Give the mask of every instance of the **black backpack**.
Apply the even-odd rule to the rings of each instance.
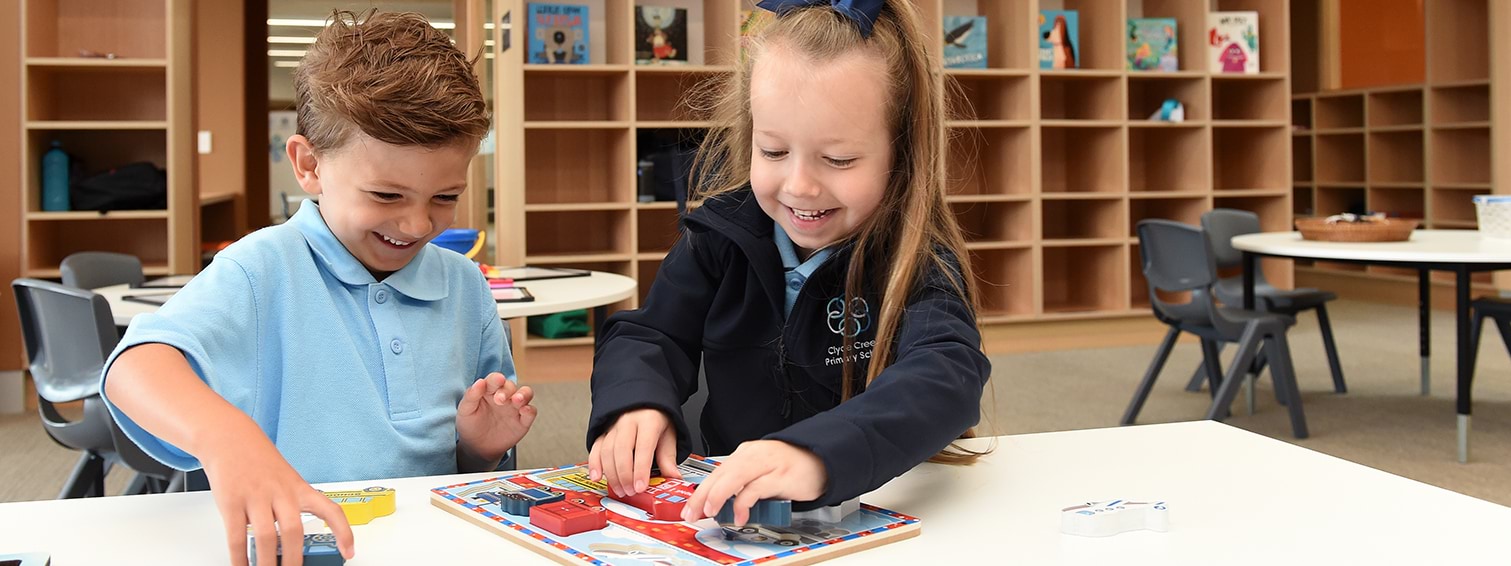
[[[166,208],[166,172],[148,161],[123,165],[89,177],[80,179],[70,187],[70,207],[75,210],[112,211],[123,210],[160,210]]]

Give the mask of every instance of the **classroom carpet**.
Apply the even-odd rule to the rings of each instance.
[[[1292,437],[1287,411],[1277,404],[1267,375],[1258,382],[1255,414],[1247,415],[1241,393],[1228,424],[1361,464],[1504,505],[1511,505],[1511,358],[1495,330],[1488,330],[1480,350],[1475,393],[1471,462],[1459,465],[1455,459],[1453,324],[1451,312],[1435,311],[1432,329],[1432,395],[1419,396],[1416,313],[1413,308],[1338,300],[1329,308],[1349,390],[1345,395],[1334,394],[1314,315],[1305,312],[1289,335],[1311,437],[1299,440]],[[979,428],[982,434],[1017,434],[1116,426],[1156,347],[1152,345],[992,356],[993,378],[983,408],[989,408]],[[0,450],[6,465],[0,467],[0,502],[54,498],[78,456],[50,441],[32,414],[0,417]],[[546,467],[581,461],[586,457],[585,428],[591,402],[587,381],[534,384],[540,417],[520,447],[521,467]],[[1193,341],[1177,345],[1139,418],[1140,424],[1192,420],[1203,417],[1209,400],[1207,392],[1191,393],[1183,389],[1201,354]],[[130,472],[118,470],[107,480],[112,494],[121,492]]]

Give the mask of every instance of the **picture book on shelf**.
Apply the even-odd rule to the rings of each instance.
[[[1041,69],[1078,69],[1078,55],[1080,46],[1078,38],[1078,13],[1074,10],[1041,10],[1039,17],[1039,61]]]
[[[656,65],[682,65],[688,63],[688,13],[686,9],[666,6],[636,5],[635,10],[636,38],[636,63]]]
[[[528,7],[528,23],[527,64],[589,64],[589,7],[585,5],[530,3]]]
[[[1173,72],[1178,70],[1177,21],[1173,18],[1129,18],[1128,23],[1128,32],[1127,69],[1137,71],[1166,71]]]
[[[1212,72],[1229,73],[1258,74],[1260,67],[1260,51],[1258,31],[1259,20],[1258,13],[1253,11],[1239,11],[1235,12],[1213,12],[1208,15],[1208,42]]]
[[[944,16],[943,21],[943,59],[945,68],[984,68],[988,67],[987,52],[987,19],[983,16]]]

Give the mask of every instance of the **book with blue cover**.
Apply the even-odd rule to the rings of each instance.
[[[1166,71],[1173,72],[1178,70],[1178,54],[1177,23],[1174,18],[1130,18],[1128,22],[1128,32],[1127,69],[1137,71]]]
[[[1039,17],[1039,61],[1041,69],[1072,69],[1079,68],[1078,59],[1079,48],[1078,31],[1078,13],[1074,10],[1041,10]]]
[[[943,46],[944,68],[984,68],[988,67],[987,44],[987,18],[983,16],[944,16],[943,21]]]
[[[528,7],[528,25],[527,64],[589,64],[589,7],[585,5],[530,3]]]

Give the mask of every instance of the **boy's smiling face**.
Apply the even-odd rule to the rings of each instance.
[[[468,166],[475,152],[463,144],[454,144],[435,149],[388,144],[358,133],[344,148],[317,156],[306,137],[294,135],[287,141],[287,150],[297,178],[305,192],[319,196],[319,210],[326,224],[347,250],[361,262],[376,279],[381,280],[408,264],[429,241],[451,226],[455,219],[457,202],[466,187]]]

